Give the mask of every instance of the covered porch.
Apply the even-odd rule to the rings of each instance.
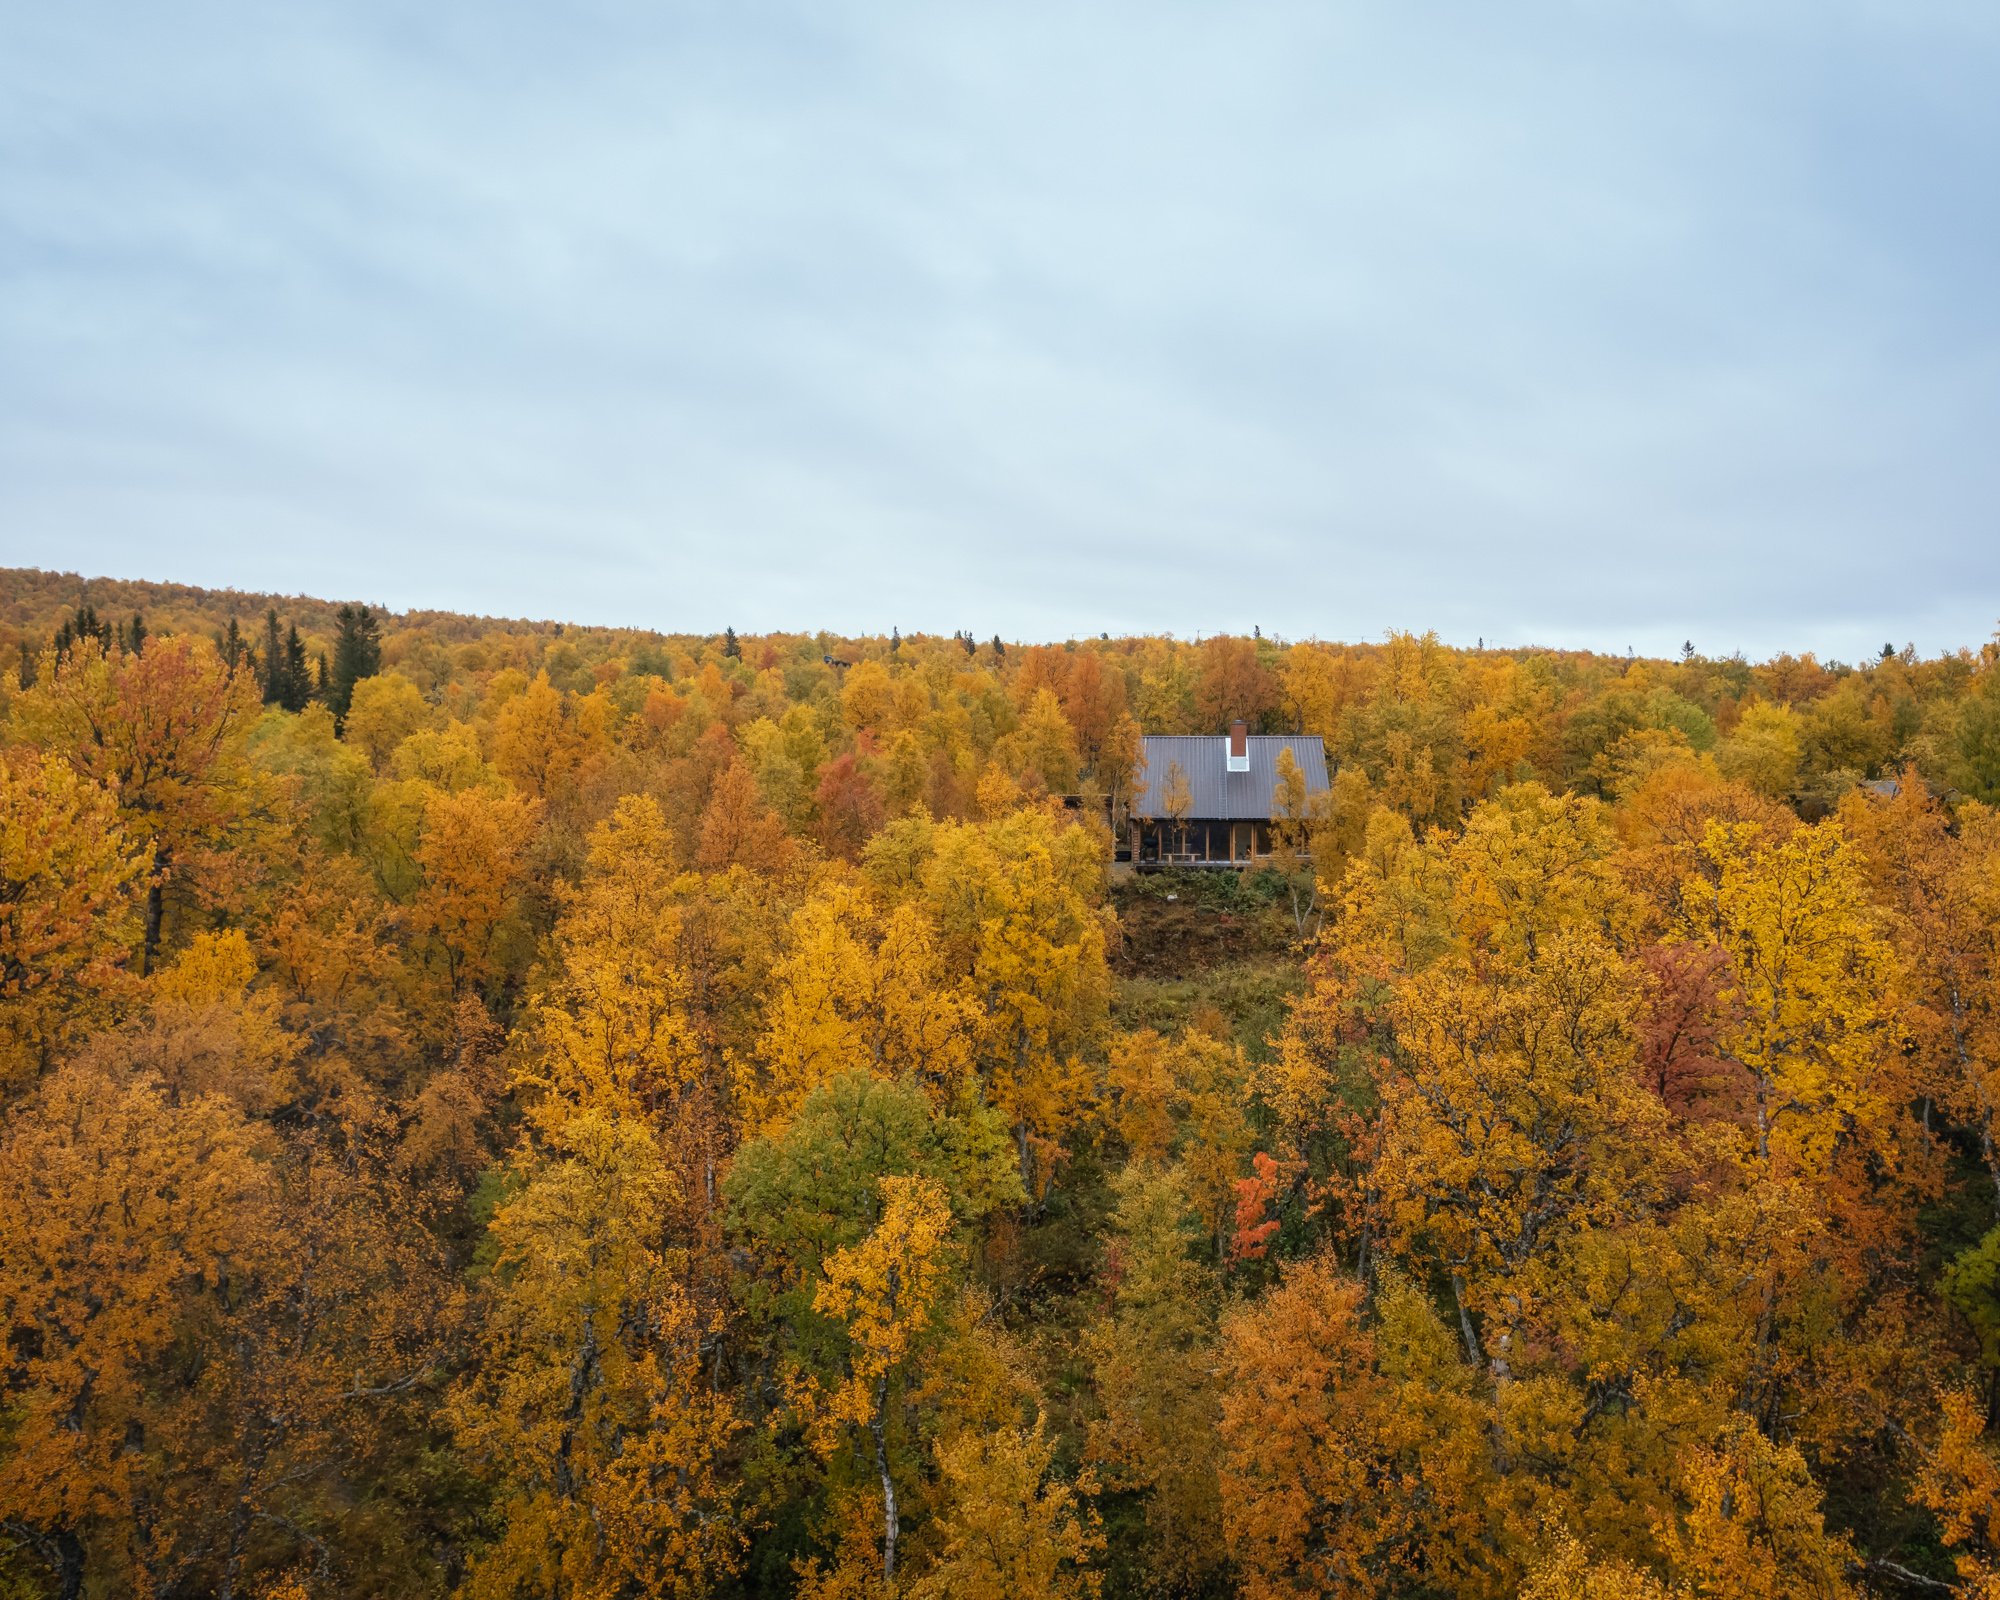
[[[1131,821],[1132,832],[1131,859],[1136,864],[1232,867],[1249,868],[1268,857],[1271,851],[1270,823],[1254,819],[1188,819],[1178,822],[1165,819],[1134,817]]]

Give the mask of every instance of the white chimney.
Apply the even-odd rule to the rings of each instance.
[[[1247,722],[1238,718],[1230,725],[1226,770],[1231,773],[1247,773],[1250,769],[1247,741]]]

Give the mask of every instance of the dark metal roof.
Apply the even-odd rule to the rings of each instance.
[[[1165,814],[1161,798],[1170,764],[1180,764],[1192,799],[1186,816],[1191,819],[1271,819],[1279,753],[1290,747],[1311,794],[1330,787],[1321,736],[1253,735],[1248,738],[1249,771],[1237,774],[1226,771],[1228,736],[1145,736],[1141,739],[1140,791],[1132,809],[1136,815],[1155,819]]]

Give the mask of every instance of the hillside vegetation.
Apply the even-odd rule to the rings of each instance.
[[[1543,650],[1144,637],[1023,645],[993,638],[664,635],[11,571],[0,582],[0,1596],[935,1597],[1637,1597],[2000,1594],[2000,652],[1658,661]],[[1275,858],[1254,874],[1112,873],[1141,732],[1216,732],[1232,719],[1325,738],[1332,789],[1282,797]]]

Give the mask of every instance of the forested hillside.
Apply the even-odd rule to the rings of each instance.
[[[1536,649],[1140,637],[1025,645],[988,636],[664,635],[8,571],[0,589],[0,1596],[939,1597],[2000,1597],[2000,649],[1919,657],[1642,660]],[[1141,733],[1217,733],[1229,720],[1324,737],[1331,789],[1283,804],[1274,861],[1252,875],[1113,872]]]

